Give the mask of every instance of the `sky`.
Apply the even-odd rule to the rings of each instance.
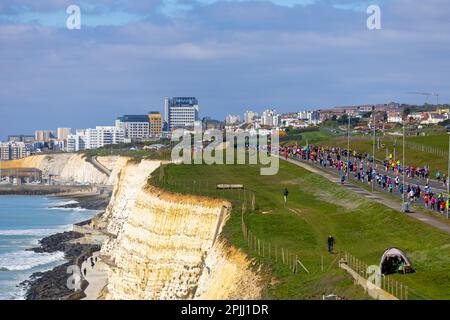
[[[98,125],[113,125],[116,117],[125,114],[143,114],[152,110],[163,111],[164,96],[194,96],[199,99],[200,115],[223,120],[228,113],[242,114],[246,109],[260,111],[272,106],[280,112],[325,108],[335,106],[397,102],[422,104],[426,101],[424,96],[407,94],[414,91],[439,93],[441,102],[449,102],[450,78],[450,7],[446,0],[177,0],[0,0],[0,139],[5,139],[8,134],[32,134],[35,130],[61,127],[86,128]],[[74,4],[81,8],[81,30],[70,30],[66,28],[67,7]],[[381,8],[381,30],[368,30],[366,21],[370,15],[365,10],[373,3]]]

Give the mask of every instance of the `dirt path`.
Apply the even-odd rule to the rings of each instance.
[[[362,188],[352,184],[345,183],[341,186],[358,194],[366,198],[377,202],[387,206],[397,211],[401,212],[401,204],[376,194],[372,194],[372,193]],[[450,234],[450,226],[442,222],[437,219],[422,213],[418,212],[411,212],[407,215],[422,222],[430,225],[438,229]],[[290,159],[285,160],[284,158],[280,157],[280,159],[284,160],[303,168],[311,172],[318,174],[323,177],[334,183],[340,184],[339,178],[333,174],[322,171],[308,164],[296,160]]]

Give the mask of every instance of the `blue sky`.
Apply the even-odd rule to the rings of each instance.
[[[375,1],[339,0],[274,0],[270,1],[164,0],[1,0],[0,5],[0,107],[2,121],[0,127],[0,138],[17,133],[31,133],[38,129],[54,129],[59,126],[80,128],[111,124],[118,115],[162,110],[164,97],[188,95],[199,97],[201,114],[223,119],[228,113],[241,113],[247,109],[261,110],[266,107],[275,107],[281,112],[350,104],[399,102],[424,103],[423,97],[405,94],[410,91],[439,92],[442,100],[448,102],[450,41],[450,8],[445,0],[381,0]],[[366,8],[371,4],[379,4],[382,15],[382,30],[371,31],[366,28]],[[67,17],[66,8],[71,4],[80,5],[82,13],[82,30],[67,30],[65,26]]]

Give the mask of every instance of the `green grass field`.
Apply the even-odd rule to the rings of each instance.
[[[279,173],[274,176],[260,176],[258,165],[166,165],[163,170],[166,180],[181,182],[166,189],[181,191],[184,181],[196,181],[204,185],[213,186],[218,183],[240,183],[256,193],[256,212],[245,215],[245,221],[252,233],[262,240],[275,246],[288,248],[290,252],[295,253],[311,273],[301,272],[295,275],[279,262],[257,256],[249,248],[242,235],[239,210],[234,211],[224,230],[224,234],[230,243],[242,249],[266,267],[266,286],[265,297],[271,299],[318,299],[324,294],[334,293],[349,299],[357,299],[368,298],[360,287],[353,285],[352,279],[333,262],[337,255],[329,255],[326,250],[326,239],[330,233],[336,238],[336,251],[347,251],[368,264],[378,265],[381,255],[386,248],[394,246],[401,248],[408,254],[416,270],[414,274],[403,275],[395,274],[393,278],[409,286],[409,299],[450,299],[450,236],[440,231],[379,204],[367,200],[358,195],[340,187],[319,176],[289,163],[281,161]],[[288,204],[284,207],[282,193],[285,186],[290,190]],[[217,191],[212,187],[209,194],[221,197],[224,191]],[[153,183],[157,183],[160,174],[155,173]],[[324,256],[324,271],[321,271],[321,260]]]
[[[281,143],[284,144],[293,144],[297,143],[304,144],[308,143],[310,144],[328,140],[337,137],[337,134],[335,134],[329,131],[325,130],[321,130],[319,131],[315,131],[298,133],[301,135],[301,139],[299,139],[295,136],[287,136],[283,138]]]

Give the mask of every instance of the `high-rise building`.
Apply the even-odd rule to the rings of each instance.
[[[50,130],[38,130],[36,131],[35,132],[35,140],[39,142],[49,142],[51,139],[55,137],[55,132]]]
[[[165,121],[167,125],[168,130],[170,131],[176,128],[180,128],[191,127],[195,124],[193,123],[198,120],[198,114],[199,108],[197,99],[193,97],[175,97],[169,98],[165,97]]]
[[[26,147],[24,142],[13,142],[9,141],[11,142],[0,143],[0,160],[11,160],[18,159],[28,156],[27,152]]]
[[[71,128],[57,128],[57,138],[59,141],[63,141],[67,139],[68,135],[72,134],[71,133]]]
[[[125,130],[114,126],[98,126],[94,129],[86,129],[86,149],[94,149],[113,144],[123,143],[125,139]]]
[[[258,115],[258,114],[259,113],[248,110],[244,113],[244,122],[247,123],[253,123],[256,117],[257,119]]]
[[[68,152],[75,152],[86,149],[86,130],[81,129],[76,131],[76,134],[74,134],[68,135],[67,139],[66,150]]]
[[[67,143],[66,152],[75,152],[81,150],[90,149],[94,149],[102,147],[108,145],[122,143],[125,141],[125,133],[124,129],[118,128],[114,126],[98,126],[94,129],[77,130],[76,134],[68,136]]]
[[[117,118],[116,123],[116,128],[124,130],[125,138],[133,140],[144,139],[148,138],[150,133],[150,124],[149,119],[147,115],[126,115]]]
[[[150,111],[148,114],[148,119],[150,123],[150,136],[153,137],[160,137],[162,136],[163,126],[162,116],[160,112],[154,111]]]
[[[280,117],[276,110],[274,109],[268,109],[264,111],[262,117],[262,124],[267,126],[274,127],[278,126],[280,122]]]

